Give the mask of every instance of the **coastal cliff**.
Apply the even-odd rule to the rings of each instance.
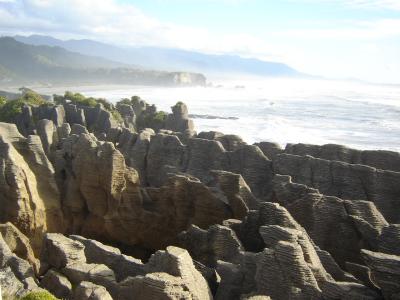
[[[0,284],[4,295],[19,296],[45,289],[60,299],[340,299],[399,299],[400,290],[400,154],[387,151],[360,151],[337,145],[288,145],[285,149],[268,142],[248,145],[240,137],[216,132],[196,132],[186,105],[179,101],[168,115],[137,97],[122,100],[114,107],[103,101],[88,105],[89,100],[71,101],[66,95],[54,103],[24,106],[11,123],[0,123],[0,189],[1,193],[0,230]],[[189,80],[178,76],[177,80]]]

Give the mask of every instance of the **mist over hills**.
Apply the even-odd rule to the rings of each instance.
[[[29,36],[15,36],[16,40],[29,44],[36,45],[42,45],[63,47],[68,50],[87,55],[93,55],[122,63],[138,66],[149,69],[172,71],[180,71],[201,72],[207,74],[243,74],[261,76],[281,76],[296,77],[305,75],[287,65],[282,63],[270,62],[252,58],[243,58],[239,56],[231,55],[213,55],[196,52],[177,49],[153,47],[120,47],[104,43],[86,39],[80,40],[69,40],[63,41],[49,36],[37,35]]]
[[[166,72],[140,69],[130,65],[91,55],[87,55],[70,51],[56,45],[30,45],[16,40],[10,37],[2,37],[0,40],[0,84],[5,85],[19,84],[46,83],[54,84],[77,83],[81,84],[106,83],[141,84],[158,85],[193,84],[205,84],[205,77],[201,74],[197,74],[181,72]]]

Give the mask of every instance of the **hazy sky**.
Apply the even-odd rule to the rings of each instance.
[[[61,38],[89,38],[121,44],[175,47],[212,53],[234,53],[269,60],[284,62],[303,72],[330,77],[347,78],[357,78],[377,82],[400,83],[400,0],[0,0],[0,34],[27,34],[34,33],[47,34]]]

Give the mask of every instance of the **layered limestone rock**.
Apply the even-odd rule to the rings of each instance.
[[[63,142],[63,148],[57,152],[57,173],[62,182],[63,207],[69,224],[70,232],[86,235],[101,240],[119,242],[129,245],[139,245],[152,249],[159,249],[175,243],[178,233],[194,224],[204,228],[230,218],[243,218],[250,208],[255,208],[258,202],[251,193],[249,188],[240,175],[224,172],[210,172],[210,186],[205,185],[196,178],[183,174],[164,174],[165,178],[163,186],[141,188],[138,173],[132,168],[126,166],[124,157],[111,142],[98,142],[95,137],[87,134],[82,134],[78,136],[72,135]],[[155,182],[159,176],[150,177]],[[167,155],[164,160],[171,160]]]
[[[380,213],[372,202],[367,201],[355,200],[350,201],[320,194],[318,190],[311,188],[301,184],[293,183],[289,176],[275,175],[274,181],[273,201],[277,202],[286,207],[295,219],[302,225],[313,240],[320,248],[329,252],[343,268],[346,261],[361,263],[360,250],[366,248],[378,251],[384,248],[386,253],[398,254],[398,248],[400,240],[398,225],[390,225]],[[341,241],[341,244],[336,243],[337,239]]]
[[[400,154],[396,152],[384,150],[359,150],[346,147],[346,146],[334,144],[318,145],[305,144],[301,143],[297,144],[287,144],[285,148],[281,148],[278,144],[269,142],[261,142],[255,144],[263,151],[265,155],[271,159],[274,159],[277,154],[289,154],[301,156],[309,156],[326,160],[339,161],[351,164],[355,164],[366,165],[378,169],[400,172]]]
[[[37,132],[40,138],[42,143],[43,149],[50,160],[54,159],[53,158],[52,155],[55,149],[55,147],[58,142],[58,137],[57,130],[52,120],[42,119],[41,120],[37,122]]]
[[[128,150],[124,147],[121,151],[125,153],[136,153],[137,149],[144,149],[140,152],[142,154],[139,160],[135,160],[135,167],[139,166],[138,170],[141,177],[147,176],[149,184],[159,186],[167,177],[167,173],[172,172],[181,172],[189,174],[208,184],[213,180],[212,170],[221,170],[243,175],[242,176],[254,195],[265,199],[269,194],[271,189],[270,185],[272,180],[272,166],[271,162],[261,151],[257,146],[247,145],[243,145],[232,151],[227,151],[219,141],[196,138],[191,138],[187,140],[187,145],[183,145],[176,135],[158,134],[155,136],[147,135],[146,144],[150,144],[147,156],[143,154],[146,147],[141,146],[143,139],[136,140],[133,147]],[[140,159],[142,157],[147,159],[143,161]],[[124,155],[132,157],[128,154]]]
[[[234,135],[226,135],[220,132],[212,131],[208,131],[210,132],[201,132],[196,136],[199,138],[211,140],[215,140],[221,142],[221,143],[225,149],[229,151],[233,151],[237,149],[246,144],[240,136]]]
[[[358,164],[370,166],[379,169],[400,172],[400,154],[397,152],[381,150],[367,150],[363,151],[349,148],[341,145],[329,144],[321,146],[304,144],[288,144],[285,149],[284,152],[288,154],[292,154],[302,156],[310,155],[310,156],[327,160],[332,160],[345,162],[351,164]]]
[[[124,121],[124,125],[126,129],[127,128],[133,130],[136,128],[136,115],[134,111],[132,106],[127,104],[121,104],[117,106],[117,109]]]
[[[400,296],[400,257],[395,255],[391,255],[378,252],[373,252],[363,249],[361,253],[367,265],[371,270],[371,278],[372,282],[378,286],[382,291],[383,295],[385,299],[398,299]]]
[[[143,275],[145,272],[143,263],[138,259],[122,254],[120,250],[117,248],[105,245],[97,241],[74,235],[71,235],[70,238],[80,242],[85,246],[84,250],[86,259],[88,263],[100,264],[104,264],[108,267],[113,270],[115,274],[118,281],[124,280],[128,277],[133,277],[139,275]]]
[[[8,222],[5,224],[0,224],[0,232],[4,240],[11,251],[19,257],[29,262],[33,268],[36,274],[39,270],[39,262],[34,253],[29,240],[22,232],[20,232],[12,223]]]
[[[270,142],[262,142],[258,143],[253,144],[257,146],[258,146],[261,150],[269,159],[274,160],[277,155],[283,153],[284,151],[278,144]]]
[[[173,113],[168,115],[165,124],[165,129],[174,131],[175,132],[183,132],[187,131],[195,133],[194,132],[194,126],[193,122],[190,118],[189,120],[188,110],[187,106],[183,103],[182,102],[178,102],[175,106],[171,107]]]
[[[148,273],[144,276],[140,276],[128,279],[122,283],[123,287],[120,293],[120,298],[129,299],[129,295],[135,295],[135,299],[196,299],[201,300],[214,299],[206,281],[199,271],[197,271],[190,256],[186,250],[175,247],[169,247],[164,251],[158,251],[151,257],[145,268]]]
[[[94,107],[73,104],[67,102],[63,105],[56,105],[24,106],[21,113],[16,117],[16,124],[20,133],[26,137],[29,135],[37,134],[41,137],[46,154],[48,153],[48,141],[53,141],[53,139],[49,133],[53,131],[49,122],[51,121],[55,128],[61,127],[64,123],[69,123],[71,126],[75,124],[87,127],[89,131],[94,132],[98,134],[102,133],[106,133],[112,128],[119,127],[119,121],[115,119],[113,115],[100,104]]]
[[[40,286],[45,289],[49,291],[55,296],[58,298],[63,299],[70,299],[72,296],[72,285],[68,278],[59,272],[54,269],[49,269],[43,277],[40,282]]]
[[[146,169],[145,174],[147,183],[151,186],[160,186],[168,179],[168,173],[170,173],[172,168],[179,172],[183,163],[187,146],[183,145],[177,136],[174,135],[158,134],[151,138],[146,158]]]
[[[26,138],[19,134],[15,125],[3,123],[0,123],[0,168],[2,171],[0,174],[0,202],[2,203],[0,211],[0,220],[2,223],[11,222],[20,230],[31,239],[33,249],[38,252],[40,248],[43,234],[48,231],[52,231],[63,232],[63,215],[59,196],[59,192],[54,177],[54,169],[44,152],[39,136],[30,136]]]
[[[206,280],[196,268],[190,256],[186,250],[175,247],[169,247],[164,251],[158,251],[152,256],[147,264],[142,264],[140,261],[122,254],[116,249],[93,240],[89,240],[79,236],[72,236],[73,240],[59,234],[47,234],[45,238],[42,259],[42,264],[46,264],[51,268],[45,274],[41,281],[41,286],[47,288],[59,297],[77,299],[119,299],[124,300],[133,299],[213,299],[212,294]],[[121,272],[120,267],[125,269],[124,276],[118,276],[107,266],[112,266],[116,271]]]
[[[89,282],[85,281],[82,281],[76,288],[73,295],[74,299],[85,300],[113,300],[113,299],[106,289],[105,287]]]
[[[0,292],[3,297],[11,297],[11,298],[23,296],[26,293],[30,291],[37,290],[38,288],[37,282],[34,271],[32,267],[29,262],[19,257],[13,253],[0,234],[0,285],[1,289]]]
[[[0,283],[9,286],[12,295],[19,295],[40,285],[60,298],[77,299],[241,299],[378,299],[396,299],[399,295],[398,278],[400,247],[399,203],[400,173],[381,169],[397,168],[396,154],[380,152],[362,152],[334,146],[318,146],[288,145],[285,150],[272,143],[263,142],[248,146],[240,137],[216,132],[203,132],[196,137],[185,105],[179,102],[168,116],[142,100],[119,106],[125,127],[114,120],[112,114],[101,105],[92,108],[76,105],[25,107],[17,120],[22,136],[15,125],[0,124],[0,221],[9,223],[0,226],[4,241],[0,238]],[[140,253],[145,260],[158,249],[167,249],[156,252],[146,263],[122,253]],[[24,234],[29,238],[36,253],[42,248],[40,269],[29,242]],[[67,237],[61,234],[65,230],[71,235]],[[100,241],[119,247],[104,245]]]
[[[259,211],[254,211],[241,223],[231,221],[226,223],[236,231],[224,226],[210,227],[207,231],[194,227],[181,234],[181,242],[183,246],[188,248],[193,258],[207,265],[215,266],[221,280],[216,295],[216,299],[238,299],[242,296],[251,293],[258,295],[269,296],[273,299],[376,299],[379,295],[374,291],[357,282],[355,278],[348,275],[345,282],[338,282],[331,276],[320,259],[318,251],[304,229],[298,224],[283,207],[272,203],[262,203]],[[252,252],[247,252],[248,248],[259,249]]]
[[[290,175],[294,182],[303,184],[317,189],[325,195],[334,196],[350,200],[367,200],[373,202],[389,223],[400,223],[400,203],[399,199],[400,191],[400,173],[391,171],[381,170],[366,166],[349,164],[336,161],[331,161],[314,158],[310,156],[301,156],[286,154],[279,154],[273,162],[275,174]]]

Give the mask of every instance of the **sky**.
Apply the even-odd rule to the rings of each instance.
[[[124,46],[154,46],[178,48],[216,54],[234,54],[285,63],[304,73],[332,78],[354,78],[374,82],[400,84],[400,0],[0,0],[0,35],[29,34],[44,34],[63,39],[76,38],[88,38]]]

